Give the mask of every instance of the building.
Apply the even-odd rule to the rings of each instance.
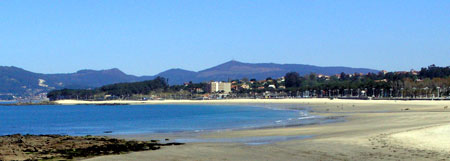
[[[239,90],[239,86],[237,85],[231,85],[231,89],[236,90],[236,91]]]
[[[201,88],[195,88],[196,93],[203,93],[205,91]]]
[[[226,94],[231,92],[231,83],[227,82],[219,82],[215,81],[217,82],[210,82],[208,86],[206,87],[208,87],[207,91],[211,93],[226,93]]]
[[[410,72],[412,75],[419,75],[419,71],[417,71],[413,69],[411,69]]]
[[[383,79],[381,80],[376,80],[373,82],[387,82],[387,79]]]
[[[270,88],[276,89],[276,86],[273,84],[272,84],[267,87]]]
[[[241,88],[244,89],[250,89],[250,86],[247,84],[245,83],[241,85]]]

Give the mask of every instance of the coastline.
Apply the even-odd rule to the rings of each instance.
[[[347,121],[334,123],[291,127],[226,131],[201,135],[200,138],[236,138],[282,136],[313,136],[309,137],[255,146],[238,143],[231,143],[227,142],[217,143],[206,142],[202,143],[189,143],[183,146],[162,148],[161,150],[148,152],[137,152],[128,154],[96,157],[87,160],[246,160],[250,158],[257,160],[364,160],[368,159],[375,160],[435,160],[448,159],[450,155],[445,146],[439,146],[443,143],[450,143],[450,136],[445,134],[449,121],[449,111],[443,107],[450,105],[450,101],[406,101],[384,100],[344,100],[315,99],[251,100],[241,99],[237,100],[210,100],[192,101],[182,100],[125,102],[131,104],[242,104],[274,105],[289,109],[294,108],[298,105],[311,107],[311,115],[330,116],[345,116]],[[426,142],[420,142],[421,146],[410,142],[426,136]],[[70,101],[57,102],[68,105],[75,103],[85,104],[88,102]],[[140,136],[139,139],[146,140],[147,136]],[[110,103],[124,103],[124,101],[116,101]],[[131,137],[127,139],[136,139],[136,137]],[[89,102],[94,104],[97,102]]]
[[[244,136],[244,138],[220,137],[225,132],[249,131],[256,130],[276,129],[280,129],[294,127],[317,125],[330,124],[346,121],[344,116],[333,116],[325,114],[321,114],[317,113],[311,116],[309,107],[287,104],[235,104],[237,103],[232,104],[226,103],[226,105],[230,105],[249,106],[259,108],[266,108],[272,110],[287,110],[301,115],[294,117],[290,118],[286,118],[283,120],[274,121],[279,123],[268,125],[260,125],[252,127],[243,127],[219,129],[210,130],[190,131],[186,131],[163,133],[150,133],[128,134],[113,134],[107,136],[118,138],[132,140],[139,140],[143,141],[147,140],[151,138],[163,139],[170,138],[170,140],[177,140],[175,141],[180,142],[187,143],[181,140],[186,140],[190,143],[215,142],[219,143],[228,142],[233,143],[238,142],[245,143],[245,137],[251,138],[254,136]],[[309,135],[305,136],[289,136],[287,137],[299,138],[301,139],[310,137]],[[277,140],[276,136],[260,136],[263,137],[273,137]],[[225,105],[217,103],[215,104],[207,104],[210,105]],[[272,143],[280,141],[268,141]],[[197,104],[200,105],[206,105],[204,104]],[[286,137],[285,135],[280,137]]]
[[[339,99],[317,98],[294,98],[290,99],[233,99],[211,100],[151,100],[145,101],[123,100],[95,101],[69,100],[62,100],[54,101],[52,102],[61,105],[87,105],[91,104],[108,105],[119,105],[123,104],[132,105],[137,105],[160,104],[240,104],[238,105],[247,104],[313,104],[317,105],[329,103],[340,104],[338,103],[345,104],[392,104],[399,105],[397,104],[410,105],[435,105],[439,104],[443,102],[450,102],[450,101],[446,100],[435,100],[431,101],[427,100],[368,100],[346,99]]]

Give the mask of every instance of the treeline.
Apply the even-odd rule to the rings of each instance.
[[[328,77],[319,77],[313,73],[305,76],[301,76],[297,73],[293,72],[285,74],[285,84],[288,91],[297,93],[293,95],[299,95],[298,91],[302,96],[306,90],[308,96],[316,96],[320,97],[331,96],[364,96],[387,97],[416,97],[420,96],[427,97],[434,95],[437,96],[448,95],[450,90],[450,67],[439,67],[432,65],[426,68],[422,68],[419,72],[389,72],[385,73],[381,72],[377,73],[368,73],[367,75],[357,74],[350,74],[342,73],[339,75]]]
[[[14,97],[11,95],[0,95],[0,100],[14,100]]]
[[[420,78],[436,78],[436,77],[440,78],[449,77],[450,75],[450,66],[444,67],[440,67],[433,65],[432,65],[427,68],[422,68],[420,72]]]
[[[71,99],[79,99],[86,100],[104,98],[105,95],[110,95],[111,98],[115,98],[122,99],[129,97],[133,95],[143,94],[147,94],[153,91],[163,91],[168,90],[169,86],[166,79],[162,77],[158,77],[153,80],[143,81],[144,82],[126,83],[119,83],[110,85],[106,85],[96,89],[69,89],[55,90],[48,93],[47,96],[50,100]]]

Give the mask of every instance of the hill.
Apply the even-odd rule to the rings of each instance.
[[[44,93],[56,89],[68,88],[75,89],[82,89],[98,87],[103,85],[124,82],[132,82],[141,81],[149,79],[153,79],[153,77],[139,77],[131,75],[127,75],[118,69],[100,70],[81,70],[75,73],[59,74],[47,74],[35,73],[16,67],[0,67],[0,95],[7,95],[24,96],[35,95],[39,93]]]
[[[213,80],[220,81],[225,81],[231,79],[251,78],[262,79],[269,77],[277,78],[283,76],[288,72],[297,72],[301,75],[312,73],[331,75],[338,74],[342,72],[349,73],[361,73],[378,72],[377,70],[362,68],[336,67],[322,67],[310,65],[296,64],[255,63],[246,63],[235,61],[230,61],[220,65],[196,72],[182,69],[171,69],[160,73],[154,76],[140,76],[129,75],[116,68],[105,70],[81,70],[74,73],[56,74],[44,74],[31,72],[17,67],[12,67],[0,66],[0,95],[6,95],[25,96],[34,95],[47,92],[51,90],[67,88],[76,89],[86,89],[99,87],[105,85],[126,82],[136,82],[140,81],[151,80],[159,76],[167,78],[170,85],[181,84],[188,81],[201,82]]]
[[[347,73],[367,73],[371,72],[375,73],[379,71],[376,70],[364,68],[336,67],[322,67],[310,65],[296,64],[286,64],[264,63],[244,63],[236,61],[230,61],[223,64],[204,70],[198,72],[195,78],[196,81],[211,80],[222,80],[224,81],[230,79],[240,79],[245,77],[250,79],[254,78],[258,80],[264,79],[268,77],[278,78],[283,76],[289,72],[297,72],[302,75],[313,73],[328,75],[338,74],[342,72]]]

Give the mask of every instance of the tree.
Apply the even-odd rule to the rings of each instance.
[[[300,85],[299,79],[300,77],[298,73],[296,72],[290,72],[285,75],[285,84],[286,88],[297,87],[301,86]]]

